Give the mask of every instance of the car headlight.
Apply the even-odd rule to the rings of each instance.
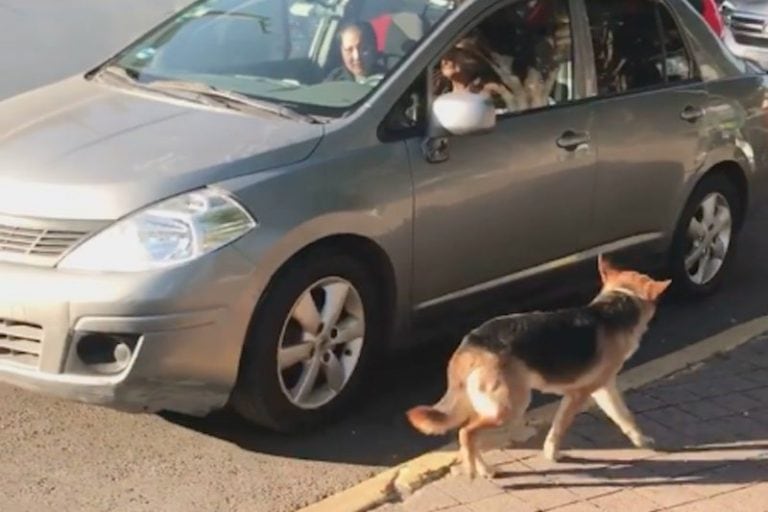
[[[256,221],[239,203],[224,193],[211,189],[202,189],[165,200],[141,210],[115,223],[78,246],[59,263],[59,268],[99,271],[136,272],[168,267],[191,261],[235,241],[256,226]]]

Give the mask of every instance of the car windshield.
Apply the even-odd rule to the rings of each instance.
[[[195,2],[112,59],[105,68],[119,69],[125,77],[145,86],[165,84],[164,92],[169,93],[176,86],[188,93],[193,90],[199,94],[208,88],[222,98],[225,91],[302,114],[340,116],[361,102],[443,18],[452,5],[450,0],[204,0]]]

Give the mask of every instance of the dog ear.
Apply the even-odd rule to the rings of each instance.
[[[662,294],[667,290],[671,283],[671,280],[667,280],[663,281],[651,281],[646,288],[647,300],[656,302]]]
[[[605,283],[616,273],[616,269],[612,265],[602,254],[598,254],[598,269],[603,283]]]

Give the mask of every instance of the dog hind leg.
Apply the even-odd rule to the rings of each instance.
[[[466,384],[467,397],[474,412],[472,420],[459,431],[459,442],[461,449],[461,457],[466,475],[473,479],[478,472],[485,477],[491,477],[493,472],[482,458],[478,436],[485,430],[499,427],[505,424],[510,415],[509,389],[498,368],[477,368],[468,376]]]

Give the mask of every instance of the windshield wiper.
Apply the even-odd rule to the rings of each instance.
[[[217,88],[201,82],[169,80],[159,80],[148,83],[147,88],[155,89],[187,92],[200,95],[223,104],[230,108],[251,108],[270,113],[284,118],[316,124],[321,122],[313,116],[299,112],[287,106],[257,99],[244,94]]]
[[[139,73],[134,70],[114,65],[108,65],[98,69],[90,74],[89,79],[106,79],[118,83],[122,86],[126,86],[146,91],[151,90],[148,85],[139,81]],[[170,92],[158,90],[153,90],[153,94],[161,94],[170,97],[176,97]]]

